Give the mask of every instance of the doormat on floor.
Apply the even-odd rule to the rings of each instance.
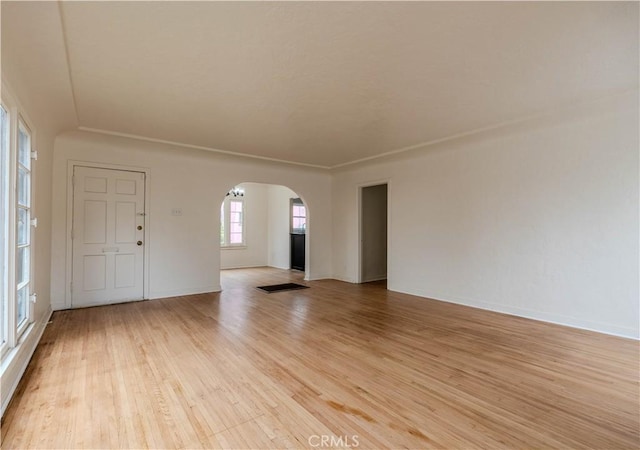
[[[262,286],[258,286],[257,289],[264,291],[268,293],[272,293],[292,290],[305,289],[309,287],[300,284],[294,283],[285,283],[283,284],[270,285]]]

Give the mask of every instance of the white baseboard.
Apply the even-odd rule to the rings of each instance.
[[[157,299],[191,295],[209,293],[216,293],[222,290],[220,285],[212,285],[199,288],[193,288],[181,289],[162,291],[154,291],[150,293],[149,298],[151,300]]]
[[[251,264],[249,265],[234,265],[226,267],[221,267],[221,270],[246,269],[249,268],[257,268],[270,267],[264,264]]]
[[[597,322],[547,312],[531,310],[523,308],[472,300],[468,299],[454,298],[445,299],[446,296],[434,294],[408,292],[389,286],[390,291],[398,292],[434,300],[466,306],[511,315],[544,322],[611,335],[637,340],[640,340],[639,331],[632,328]]]
[[[310,276],[309,277],[305,276],[305,281],[315,281],[328,279],[332,279],[332,276],[328,275],[324,275],[320,274],[321,275],[314,274]]]
[[[362,280],[362,283],[366,283],[378,281],[387,280],[387,276],[385,275],[381,275],[381,276],[370,278],[372,279]]]
[[[62,302],[53,302],[51,303],[51,307],[52,311],[56,311],[68,309],[68,308],[63,300]]]
[[[187,289],[181,289],[161,291],[152,291],[147,298],[140,300],[133,300],[136,301],[151,300],[181,296],[209,293],[221,292],[221,285],[211,285],[206,287]],[[56,302],[58,303],[52,303],[52,310],[54,311],[70,309],[65,303]],[[85,306],[101,306],[104,304],[99,304],[97,305],[84,305]],[[125,302],[118,302],[121,303],[127,303]]]
[[[1,365],[0,372],[0,384],[2,385],[1,396],[1,414],[3,415],[36,349],[52,313],[51,307],[39,320],[33,323],[25,333],[19,345],[9,351]]]
[[[357,284],[357,280],[352,278],[347,277],[335,276],[331,276],[333,277],[328,277],[328,278],[348,283]]]

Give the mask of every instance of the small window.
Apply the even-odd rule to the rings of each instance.
[[[234,188],[227,196],[221,206],[220,213],[220,245],[224,247],[245,246],[244,197],[244,191],[238,188]]]
[[[229,221],[229,244],[234,245],[238,245],[243,244],[243,229],[244,225],[243,216],[243,200],[230,200],[229,205],[230,214]]]
[[[297,198],[291,200],[291,233],[298,234],[304,234],[306,231],[306,208],[301,199]]]

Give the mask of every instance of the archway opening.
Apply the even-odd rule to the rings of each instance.
[[[220,203],[219,214],[220,266],[221,271],[232,269],[243,269],[268,267],[292,271],[292,275],[307,279],[309,272],[309,215],[308,206],[298,194],[286,186],[251,182],[244,182],[231,187]]]

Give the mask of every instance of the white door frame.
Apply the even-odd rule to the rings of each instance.
[[[362,246],[363,234],[363,229],[362,210],[363,206],[362,197],[364,188],[369,187],[386,184],[387,186],[387,279],[388,285],[391,278],[390,266],[389,262],[390,260],[389,256],[392,242],[391,241],[391,216],[390,212],[392,184],[390,178],[362,183],[357,185],[357,200],[358,222],[358,236],[357,243],[358,247],[357,266],[357,283],[363,283],[363,276],[362,272],[363,268],[362,259],[363,244]]]
[[[150,239],[149,188],[150,172],[149,168],[111,164],[100,163],[88,161],[72,160],[67,160],[67,200],[66,223],[66,232],[65,236],[66,240],[65,289],[65,309],[71,309],[71,292],[73,253],[73,245],[71,237],[73,222],[73,209],[74,193],[73,182],[74,168],[77,166],[101,169],[107,169],[137,172],[141,172],[145,174],[144,201],[145,222],[144,233],[144,250],[143,287],[143,299],[148,299],[149,291],[149,270],[150,266],[149,261]]]

